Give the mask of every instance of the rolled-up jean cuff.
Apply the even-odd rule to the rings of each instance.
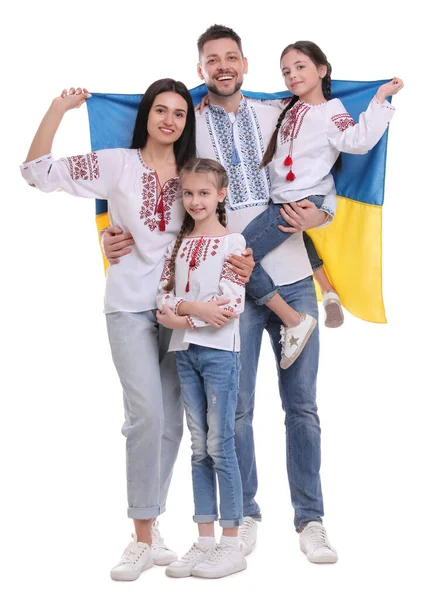
[[[129,518],[140,520],[147,520],[156,517],[165,512],[166,508],[164,504],[163,506],[158,506],[146,508],[129,507],[127,513]]]
[[[253,518],[255,521],[260,522],[262,521],[262,515],[260,514],[257,514],[253,515],[243,515],[246,516]]]
[[[192,520],[196,523],[210,523],[218,520],[218,515],[214,514],[216,515],[194,515]]]
[[[323,261],[321,260],[311,265],[312,269],[314,272],[319,269],[323,266]]]
[[[243,521],[243,517],[239,519],[228,520],[220,519],[219,524],[222,528],[229,528],[236,527],[242,525]]]
[[[257,299],[255,299],[256,304],[260,306],[265,304],[269,301],[278,293],[279,289],[277,286],[276,288],[269,293],[262,297]]]

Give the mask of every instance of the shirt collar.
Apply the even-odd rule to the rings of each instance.
[[[210,102],[209,105],[209,110],[214,114],[227,116],[228,114],[224,108],[220,106],[214,104]],[[242,95],[241,101],[238,108],[237,112],[236,117],[237,118],[243,114],[247,109],[247,103],[246,98]]]

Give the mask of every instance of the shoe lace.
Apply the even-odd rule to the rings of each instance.
[[[248,543],[250,540],[251,533],[253,528],[253,522],[245,519],[242,524],[239,528],[239,533],[240,539],[246,543]]]
[[[133,562],[137,555],[139,551],[139,547],[135,541],[131,542],[130,542],[126,549],[124,551],[120,561],[120,564],[125,564],[131,562]]]
[[[181,560],[187,561],[191,560],[195,558],[201,554],[207,552],[208,550],[207,546],[204,545],[197,542],[195,542],[187,553],[183,556]]]
[[[206,561],[207,562],[213,564],[218,564],[225,556],[231,552],[232,547],[228,545],[218,544],[210,553]]]
[[[153,549],[168,549],[168,548],[163,539],[158,529],[158,521],[154,521],[151,531],[152,537],[152,545]]]
[[[326,531],[324,527],[315,525],[317,526],[312,526],[308,527],[308,534],[314,550],[317,548],[324,546],[330,549],[332,549],[328,540]]]

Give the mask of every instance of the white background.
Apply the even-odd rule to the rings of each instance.
[[[238,2],[82,2],[64,3],[42,0],[36,3],[20,3],[3,15],[2,60],[2,198],[1,223],[2,255],[1,334],[2,346],[1,407],[2,503],[0,537],[3,552],[1,583],[8,591],[6,598],[144,598],[243,596],[251,598],[374,598],[398,596],[425,597],[424,570],[428,562],[429,498],[424,488],[428,480],[428,309],[428,149],[428,104],[429,52],[424,47],[424,19],[415,0],[395,7],[394,2],[263,2],[254,7]],[[271,349],[265,338],[258,376],[255,429],[260,484],[258,499],[264,514],[257,547],[245,572],[220,581],[170,580],[158,566],[133,583],[114,583],[108,575],[129,539],[131,522],[127,521],[121,389],[110,358],[102,307],[104,277],[94,222],[94,202],[58,194],[44,195],[26,186],[18,171],[39,122],[51,101],[64,87],[83,85],[96,92],[141,93],[155,78],[174,77],[192,87],[198,84],[196,38],[212,23],[223,23],[239,31],[250,66],[244,89],[271,91],[283,90],[278,58],[285,44],[307,38],[322,46],[333,66],[333,79],[374,80],[398,76],[405,80],[405,89],[393,100],[397,110],[390,129],[384,214],[384,291],[389,325],[368,324],[346,314],[345,326],[338,330],[321,329],[321,354],[318,399],[322,428],[322,478],[328,535],[340,554],[337,566],[311,565],[299,550],[286,478],[283,421]],[[162,532],[171,547],[183,554],[196,535],[192,514],[189,437],[186,430],[171,489],[167,513],[161,519]],[[67,115],[53,147],[56,157],[90,150],[86,107]]]

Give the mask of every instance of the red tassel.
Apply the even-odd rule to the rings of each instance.
[[[162,198],[158,204],[157,208],[157,212],[159,213],[163,213],[164,211],[164,206]]]
[[[291,166],[293,161],[292,160],[291,156],[289,154],[284,161],[284,165],[287,166]]]
[[[188,293],[190,289],[190,285],[188,281],[185,288],[186,293],[187,291]]]
[[[164,216],[163,216],[160,221],[159,224],[159,231],[164,232],[165,230],[165,223]]]
[[[293,181],[295,178],[295,174],[290,170],[286,177],[286,180],[289,181]]]

